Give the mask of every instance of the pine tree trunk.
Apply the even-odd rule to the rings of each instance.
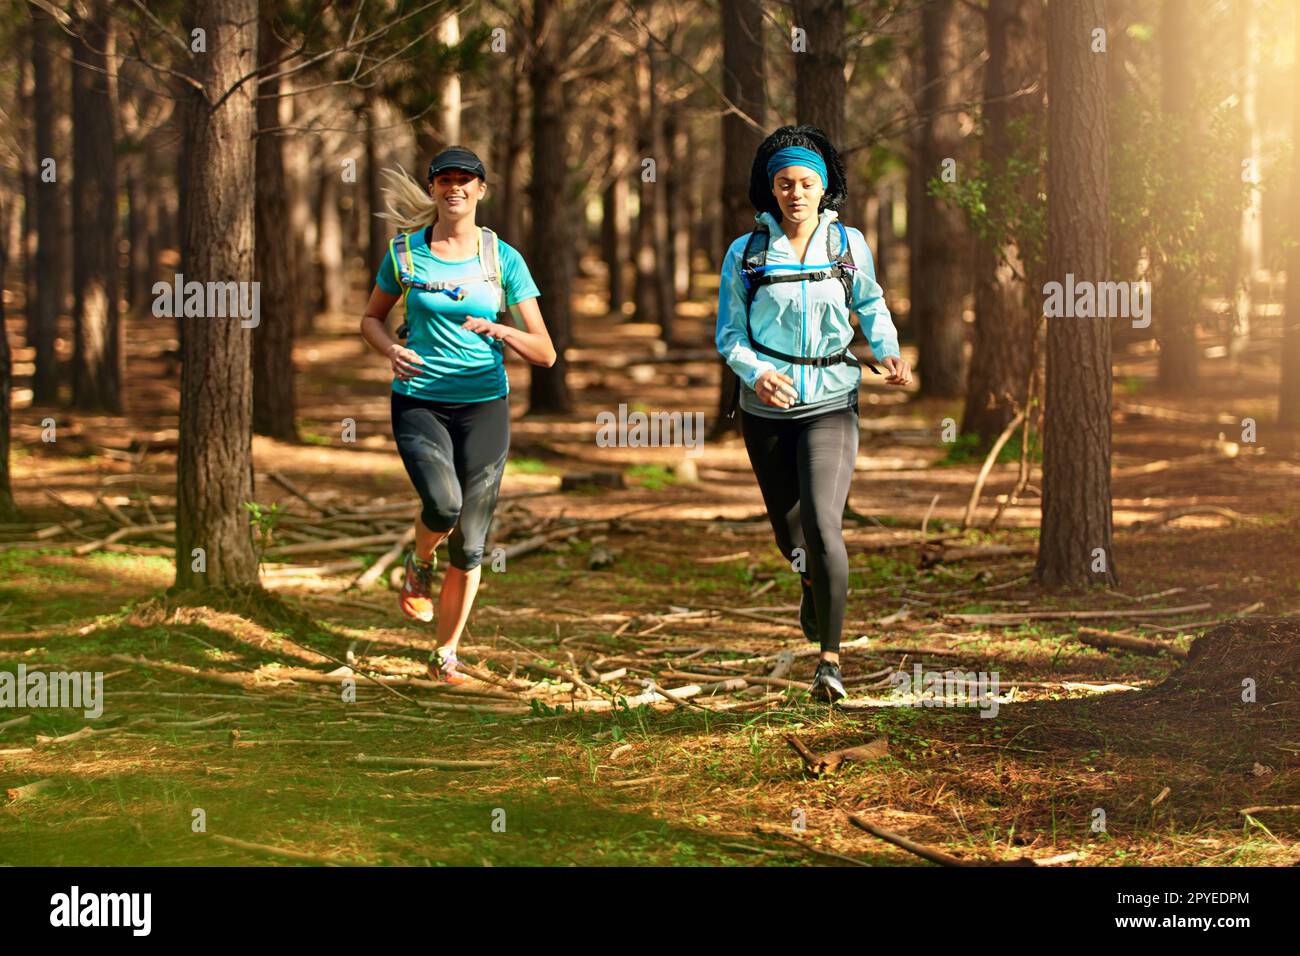
[[[656,255],[656,268],[654,274],[656,289],[656,300],[660,325],[660,339],[667,344],[675,344],[676,316],[676,296],[673,279],[672,240],[669,217],[670,185],[674,174],[673,159],[669,146],[667,110],[660,101],[659,87],[666,65],[651,55],[651,98],[653,105],[651,113],[654,118],[653,137],[653,153],[658,165],[657,182],[653,184],[654,192],[653,220]]]
[[[602,252],[608,275],[608,291],[607,310],[612,314],[621,312],[626,296],[624,269],[628,254],[629,225],[630,221],[627,205],[628,195],[627,177],[631,174],[628,165],[628,151],[621,127],[611,119],[607,125],[607,136],[610,143],[610,160],[611,178],[602,193]]]
[[[74,291],[73,407],[83,410],[122,412],[123,357],[119,311],[117,182],[114,134],[116,103],[112,22],[106,0],[87,3],[87,15],[76,23],[71,44],[72,58],[73,166],[72,207],[79,240],[75,243],[72,276]]]
[[[918,198],[923,218],[917,247],[919,276],[910,292],[919,351],[918,375],[923,396],[953,398],[965,393],[965,346],[964,301],[969,288],[969,235],[962,211],[931,196],[924,183],[941,174],[945,160],[958,161],[962,143],[957,114],[952,108],[959,99],[960,40],[956,0],[932,0],[921,9],[925,84],[920,107],[923,119],[920,141],[919,172],[923,180]]]
[[[658,155],[655,131],[658,121],[654,91],[653,53],[651,41],[647,40],[645,47],[635,53],[634,73],[636,86],[636,182],[638,186],[638,206],[634,255],[636,267],[634,293],[634,322],[663,324],[657,282],[659,251],[655,227],[656,207],[659,195],[658,168],[662,163],[663,156]],[[654,179],[650,178],[647,160],[654,160]]]
[[[1118,582],[1113,550],[1110,484],[1111,436],[1111,391],[1110,322],[1105,319],[1048,319],[1041,532],[1036,574],[1042,584],[1055,587]],[[1108,186],[1106,70],[1104,58],[1090,51],[1091,30],[1105,21],[1104,0],[1074,0],[1048,3],[1047,25],[1049,129],[1047,272],[1051,280],[1063,282],[1069,272],[1079,281],[1105,281],[1109,267],[1107,203]]]
[[[0,520],[13,521],[19,517],[12,495],[10,469],[12,358],[7,331],[4,297],[0,295]],[[0,283],[2,283],[8,266],[8,234],[10,213],[5,194],[0,190]]]
[[[727,112],[722,118],[723,172],[721,188],[721,220],[722,241],[712,255],[712,261],[720,268],[725,251],[736,237],[754,228],[754,211],[749,199],[750,176],[755,154],[764,137],[766,120],[765,65],[763,46],[763,10],[757,0],[721,0],[721,13],[723,40],[723,95],[750,119]],[[739,428],[738,418],[727,418],[731,397],[736,386],[736,376],[720,357],[720,378],[718,412],[711,434],[716,437]]]
[[[1237,358],[1250,338],[1256,291],[1256,277],[1262,265],[1262,207],[1258,176],[1262,145],[1257,109],[1260,50],[1262,41],[1257,0],[1235,0],[1240,78],[1241,114],[1241,138],[1238,155],[1251,166],[1241,171],[1238,161],[1231,164],[1233,173],[1244,172],[1251,185],[1247,200],[1241,212],[1240,235],[1234,259],[1230,292],[1233,302],[1233,320],[1230,327],[1229,351]]]
[[[1161,388],[1176,392],[1191,392],[1198,384],[1198,348],[1196,334],[1199,300],[1196,273],[1168,262],[1163,268],[1152,297],[1155,313],[1153,323],[1159,345],[1158,364],[1158,382]],[[1174,125],[1164,134],[1174,138],[1181,155],[1199,155],[1193,128],[1196,121],[1190,53],[1190,11],[1187,0],[1163,0],[1159,29],[1162,76],[1161,97],[1164,120]],[[1171,214],[1177,213],[1184,199],[1182,190],[1165,191],[1158,199]]]
[[[523,69],[516,65],[511,69],[510,110],[506,154],[497,174],[500,178],[502,197],[501,229],[507,240],[517,246],[523,246],[524,226],[521,215],[520,194],[521,190],[518,158],[524,147],[526,98],[525,91],[525,77]]]
[[[259,581],[248,512],[242,506],[253,499],[251,436],[252,384],[252,335],[239,318],[185,318],[177,472],[176,589],[257,588]],[[255,174],[256,84],[245,82],[237,89],[230,89],[256,68],[258,21],[257,0],[196,0],[194,25],[206,32],[207,54],[193,57],[191,68],[206,93],[188,112],[184,153],[188,160],[185,241],[186,281],[251,282],[254,276],[254,198],[249,186]],[[203,571],[197,568],[195,549],[202,549]],[[218,109],[211,106],[224,97]]]
[[[877,281],[884,289],[889,287],[888,259],[892,252],[896,237],[894,229],[894,216],[895,188],[892,183],[886,183],[879,187],[879,200],[877,208],[877,244],[874,250],[874,262]]]
[[[1278,421],[1283,426],[1300,428],[1300,245],[1291,245],[1287,258],[1287,281],[1284,310]],[[1286,223],[1290,235],[1300,235],[1300,148],[1292,152],[1292,169]],[[1293,80],[1293,142],[1300,142],[1300,69],[1296,69]],[[1296,42],[1300,45],[1300,15],[1295,24]]]
[[[558,357],[553,367],[530,366],[529,414],[566,414],[572,406],[567,383],[567,362],[565,353],[570,342],[570,300],[573,270],[573,255],[570,225],[567,140],[570,117],[565,85],[561,77],[563,42],[560,0],[533,0],[533,36],[539,37],[530,66],[533,158],[529,194],[532,216],[529,265],[538,287],[546,292],[541,301],[548,330]]]
[[[313,252],[317,247],[318,232],[315,205],[319,165],[317,153],[303,137],[293,136],[282,142],[288,191],[289,221],[296,251],[292,263],[297,291],[296,336],[310,334],[315,328],[316,311],[321,301],[321,279],[315,264]],[[306,111],[302,96],[290,97],[294,125],[300,124]],[[285,84],[292,88],[293,79],[286,77]],[[380,262],[374,261],[376,273]]]
[[[150,201],[144,194],[141,171],[146,159],[145,153],[135,153],[124,161],[129,247],[127,278],[127,300],[131,313],[138,317],[143,317],[149,313],[151,264],[148,259],[148,221]]]
[[[680,170],[688,161],[684,117],[678,107],[674,107],[666,114],[664,136],[665,148],[669,157],[670,172],[665,184],[668,240],[667,249],[669,264],[668,274],[673,302],[690,294],[690,263],[691,205],[689,201],[689,183],[684,176],[673,174],[671,170]]]
[[[22,238],[19,252],[23,265],[24,294],[23,298],[24,328],[23,340],[29,347],[34,345],[36,337],[36,277],[35,260],[38,243],[35,218],[36,196],[39,168],[35,149],[32,117],[34,108],[34,79],[29,48],[20,58],[16,102],[21,112],[21,159],[23,191]],[[29,45],[33,40],[33,31],[30,25],[21,35]]]
[[[319,183],[317,215],[318,229],[318,253],[321,266],[322,310],[327,313],[342,312],[345,294],[342,253],[342,231],[339,208],[339,171],[333,164],[326,163],[321,171]]]
[[[378,100],[373,88],[365,90],[365,104],[363,110],[363,118],[365,126],[366,176],[365,184],[368,219],[366,260],[372,277],[377,272],[385,254],[389,233],[386,223],[376,214],[385,210],[380,185],[380,159],[377,146],[375,128],[378,124]]]
[[[264,14],[259,27],[260,60],[266,71],[258,84],[257,115],[258,131],[255,148],[255,252],[257,280],[260,284],[260,322],[253,330],[253,428],[256,433],[291,442],[297,441],[295,375],[293,352],[295,329],[294,281],[291,260],[297,248],[290,231],[281,133],[277,129],[281,124],[280,80],[272,74],[282,68],[273,65],[284,53],[284,45],[275,32],[273,20]]]
[[[1013,236],[997,247],[981,240],[976,251],[977,275],[973,345],[961,432],[979,435],[979,447],[987,451],[1026,401],[1026,392],[1035,349],[1033,340],[1041,301],[1035,288],[1023,278],[1041,275],[1042,263],[1027,263]],[[1023,135],[1036,145],[1042,127],[1043,85],[1045,72],[1043,36],[1043,3],[1039,0],[990,0],[987,12],[989,57],[985,70],[985,88],[983,160],[994,175],[1010,167],[1017,155],[1024,157]],[[1038,184],[1031,175],[1017,184],[1019,201],[1031,207],[1036,201]],[[1033,89],[1037,83],[1037,92],[1016,96],[1017,91]]]
[[[67,175],[67,166],[55,157],[53,129],[58,116],[58,108],[51,76],[49,45],[52,41],[50,17],[45,11],[32,6],[32,59],[34,92],[32,102],[37,174],[34,186],[35,208],[34,220],[37,239],[35,274],[36,299],[29,309],[34,309],[33,337],[30,341],[35,350],[35,369],[33,379],[33,405],[57,405],[59,376],[55,346],[64,270],[59,270],[60,242],[60,207],[64,201],[63,182]],[[47,159],[56,163],[51,172],[46,163]]]
[[[795,104],[797,123],[819,127],[838,150],[844,148],[845,105],[847,101],[845,73],[846,59],[844,44],[845,26],[845,0],[793,0],[794,25],[805,31],[806,50],[795,55]]]

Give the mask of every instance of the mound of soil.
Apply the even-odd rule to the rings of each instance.
[[[1254,681],[1255,703],[1268,704],[1300,701],[1300,619],[1292,618],[1231,621],[1208,632],[1194,642],[1183,665],[1154,690],[1161,693],[1185,694],[1189,692],[1200,698],[1238,704],[1243,702],[1244,681],[1249,678]]]

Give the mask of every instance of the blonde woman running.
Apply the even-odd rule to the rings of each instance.
[[[398,599],[403,613],[414,620],[432,621],[435,547],[447,539],[450,566],[442,582],[437,611],[437,644],[428,661],[431,678],[455,684],[467,679],[457,671],[456,651],[479,585],[484,545],[492,520],[509,445],[509,386],[504,365],[504,348],[509,347],[531,364],[551,367],[557,357],[537,303],[538,290],[520,253],[475,222],[477,205],[487,192],[485,164],[470,150],[453,145],[432,159],[424,189],[406,174],[387,170],[386,219],[400,229],[379,266],[360,329],[367,343],[391,362],[394,377],[391,390],[392,428],[402,460],[422,504],[415,521],[415,545],[405,562],[405,579]],[[386,317],[399,298],[406,298],[407,345],[393,339],[386,329]]]

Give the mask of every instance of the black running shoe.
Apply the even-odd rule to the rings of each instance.
[[[817,633],[817,621],[815,603],[811,583],[801,577],[802,594],[800,606],[800,623],[803,634],[809,641],[820,642]]]
[[[837,664],[823,660],[818,663],[809,692],[813,698],[833,703],[847,696],[846,692],[841,679],[841,674]]]

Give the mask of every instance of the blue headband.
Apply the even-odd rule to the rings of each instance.
[[[777,150],[769,159],[766,169],[770,184],[774,179],[775,175],[779,170],[789,166],[803,166],[813,169],[820,174],[824,190],[829,185],[826,164],[822,156],[814,150],[798,146],[788,146]]]

